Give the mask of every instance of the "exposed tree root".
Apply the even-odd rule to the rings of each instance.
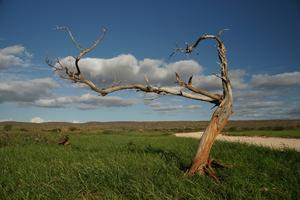
[[[224,164],[216,160],[212,159],[208,159],[206,163],[198,168],[197,171],[186,171],[185,176],[192,176],[196,174],[202,175],[206,175],[212,178],[217,184],[221,183],[220,178],[218,177],[216,172],[215,169],[220,168],[232,168],[232,165],[230,165]]]
[[[211,159],[211,163],[212,167],[217,168],[233,168],[233,165],[229,164],[225,164],[221,162],[214,159]]]
[[[203,169],[206,175],[207,175],[212,178],[215,182],[219,184],[220,182],[220,180],[212,166],[211,163],[207,165],[203,168]]]

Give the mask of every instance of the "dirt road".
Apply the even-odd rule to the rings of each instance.
[[[240,136],[234,136],[218,135],[217,140],[233,142],[237,142],[253,144],[268,147],[280,149],[283,148],[290,148],[300,152],[300,139],[283,138],[267,137],[260,137],[254,136],[256,137]],[[191,132],[189,133],[176,133],[175,136],[180,137],[199,138],[201,137],[203,132]]]

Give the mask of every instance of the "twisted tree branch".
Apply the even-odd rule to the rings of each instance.
[[[219,104],[221,102],[222,98],[222,96],[218,94],[214,94],[207,91],[201,88],[197,88],[192,85],[192,76],[189,78],[188,83],[184,82],[180,77],[178,73],[174,73],[176,74],[176,81],[179,85],[184,87],[195,93],[203,95],[211,98],[214,99],[216,104]]]
[[[207,91],[201,88],[197,88],[192,85],[192,75],[189,80],[188,83],[184,82],[180,77],[178,73],[176,73],[176,81],[179,86],[186,88],[193,93],[185,92],[180,89],[176,89],[171,87],[161,87],[151,86],[147,77],[145,79],[147,85],[139,84],[128,84],[126,85],[114,84],[110,86],[102,88],[97,86],[90,80],[85,79],[81,74],[79,63],[80,59],[85,55],[92,50],[103,40],[106,33],[106,28],[102,29],[102,32],[98,39],[88,48],[84,48],[76,39],[68,27],[63,26],[61,27],[57,27],[57,30],[63,30],[67,32],[70,38],[73,43],[80,51],[79,55],[75,57],[75,65],[77,72],[70,71],[67,66],[63,66],[59,60],[54,63],[47,60],[48,65],[52,67],[56,71],[65,71],[66,77],[62,76],[60,77],[76,82],[82,83],[90,87],[94,91],[104,96],[110,93],[122,90],[134,89],[139,91],[156,93],[157,94],[166,94],[175,95],[197,100],[208,102],[218,105],[222,102],[223,96],[218,94],[214,94]],[[202,40],[213,39],[217,41],[218,45],[219,58],[221,62],[220,66],[222,67],[227,65],[224,65],[224,59],[220,53],[222,50],[222,43],[218,36],[210,35],[202,35],[193,45],[189,46],[188,43],[186,48],[178,48],[176,49],[186,53],[192,53],[192,52]],[[227,75],[225,72],[221,72],[222,77]]]

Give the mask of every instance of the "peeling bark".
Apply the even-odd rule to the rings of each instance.
[[[205,169],[211,167],[210,158],[210,152],[214,142],[218,134],[220,133],[227,123],[232,111],[232,104],[230,101],[226,101],[222,106],[218,107],[212,116],[208,126],[202,136],[200,140],[196,154],[192,164],[190,168],[187,172],[186,175],[191,176],[197,173],[201,174],[202,175],[206,173]]]
[[[217,136],[222,130],[228,122],[229,118],[233,112],[232,109],[233,102],[232,89],[230,81],[228,75],[228,70],[227,63],[226,50],[225,46],[219,37],[214,38],[218,45],[218,54],[220,61],[221,76],[223,89],[223,98],[220,104],[214,112],[212,116],[208,126],[202,136],[199,143],[197,151],[192,164],[190,168],[185,175],[191,176],[197,173],[204,175],[203,174],[207,173],[207,169],[211,169],[210,154],[211,149],[215,140]],[[214,172],[208,172],[215,180],[216,176]]]

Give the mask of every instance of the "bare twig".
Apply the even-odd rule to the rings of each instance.
[[[74,36],[70,30],[67,26],[56,26],[55,30],[59,30],[66,31],[69,35],[70,38],[72,42],[79,50],[83,51],[84,50],[84,46],[83,48],[80,43],[76,40]]]
[[[103,40],[107,30],[104,28],[103,27],[101,35],[98,38],[98,39],[94,41],[92,45],[88,48],[84,48],[75,38],[73,34],[70,29],[66,26],[58,26],[57,25],[56,30],[62,30],[67,32],[70,38],[73,43],[80,51],[79,55],[77,57],[73,57],[75,58],[75,65],[77,72],[73,75],[78,77],[81,73],[80,69],[78,65],[79,60],[86,54],[90,51],[92,50]]]
[[[221,36],[224,31],[229,31],[231,29],[226,28],[221,30],[220,30],[217,35],[218,37],[222,37]]]
[[[212,73],[212,75],[216,76],[218,78],[224,81],[226,81],[226,78],[219,75],[215,73]]]
[[[178,47],[177,44],[175,49],[174,47],[174,50],[169,56],[170,59],[176,52],[186,53],[187,55],[193,52],[192,51],[192,50],[190,46],[186,41],[185,43],[186,47],[182,48],[183,47]]]

